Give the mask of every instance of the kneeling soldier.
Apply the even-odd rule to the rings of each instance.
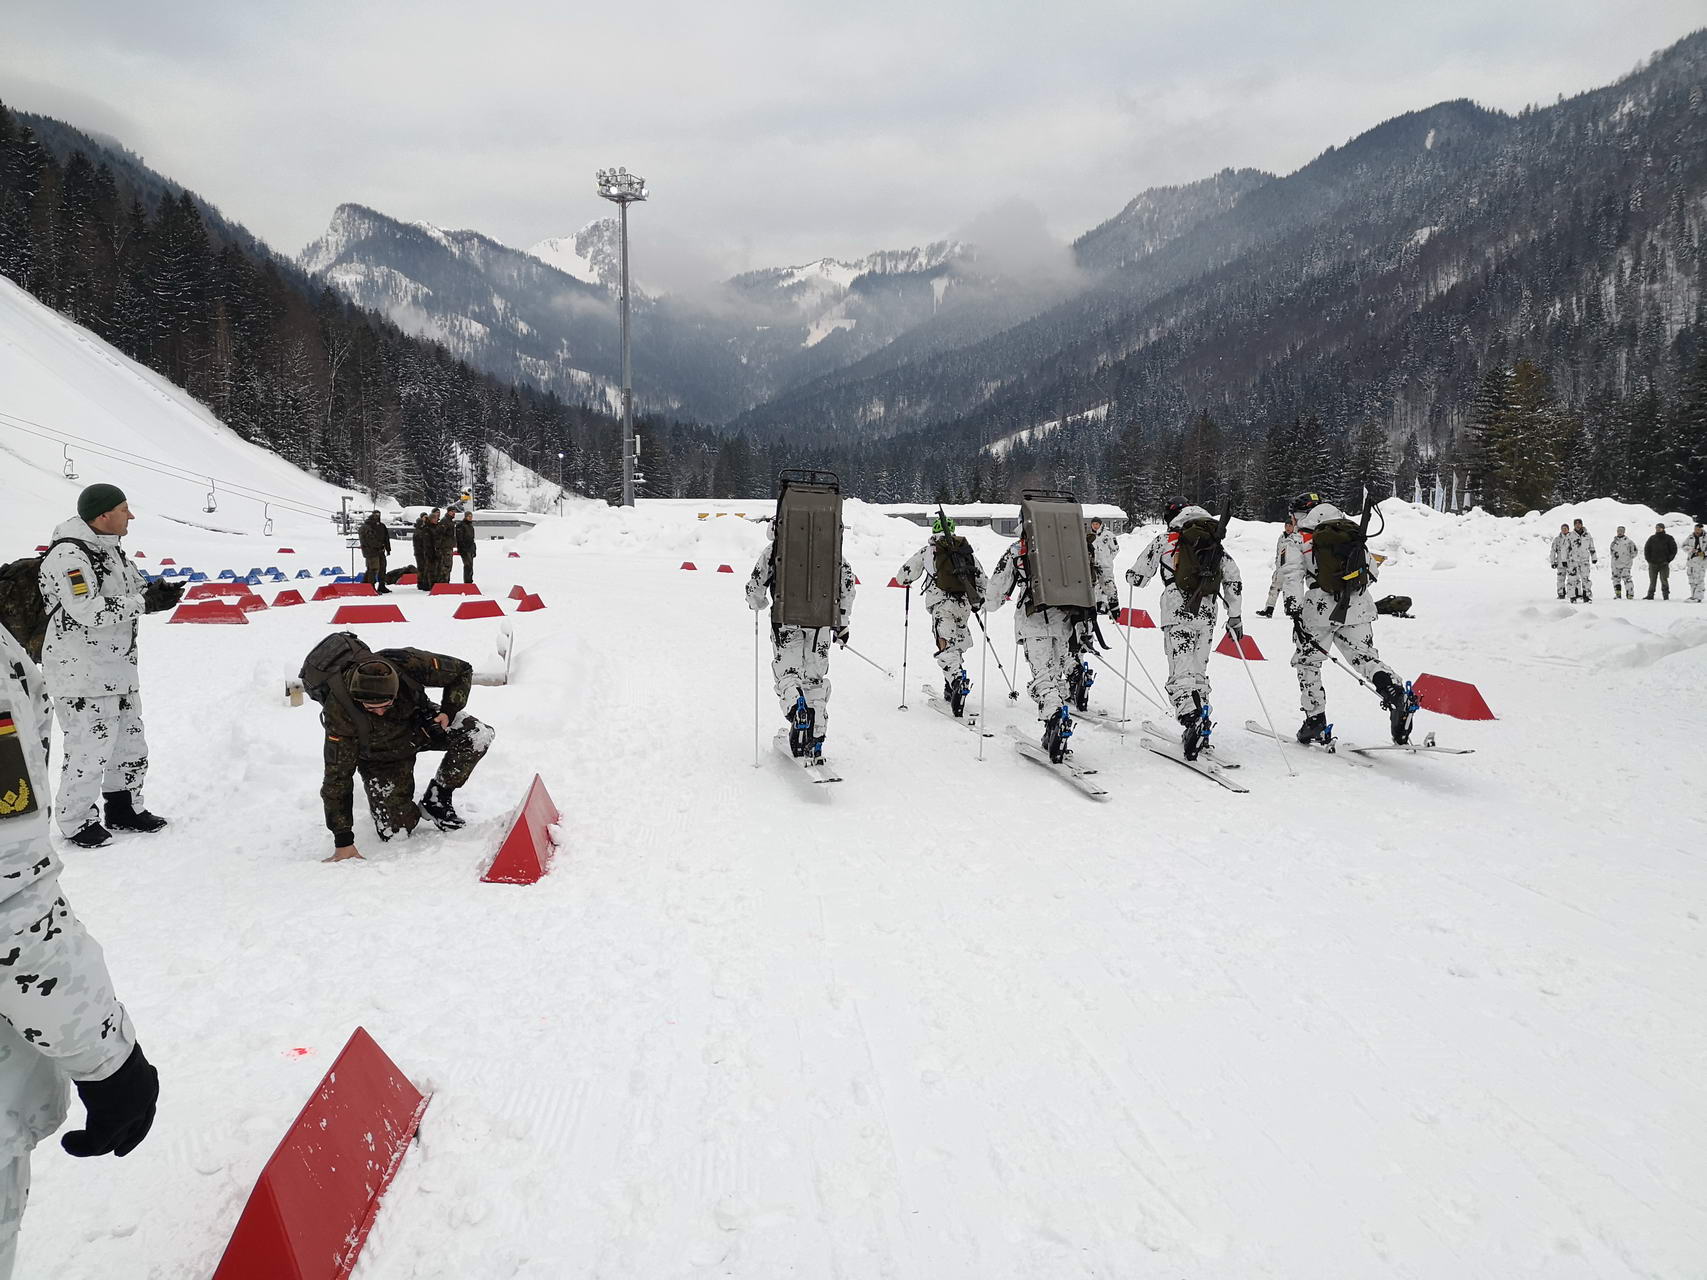
[[[322,794],[326,821],[336,848],[328,862],[360,857],[353,834],[353,777],[361,775],[378,835],[385,841],[398,832],[413,832],[423,812],[443,831],[464,826],[452,803],[452,793],[465,783],[490,746],[495,731],[464,711],[472,683],[473,667],[461,659],[412,648],[399,648],[363,656],[331,678],[321,717],[326,732]],[[445,754],[418,805],[414,798],[415,756],[428,750]],[[429,687],[445,690],[436,708],[425,692]]]

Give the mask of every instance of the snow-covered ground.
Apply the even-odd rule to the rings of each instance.
[[[698,520],[694,504],[569,508],[515,543],[481,548],[478,581],[496,599],[524,583],[548,608],[517,616],[514,682],[475,690],[471,709],[498,729],[493,751],[458,800],[469,828],[381,846],[357,820],[366,862],[325,866],[316,713],[287,705],[283,685],[330,623],[330,603],[258,613],[242,628],[142,623],[141,652],[152,769],[147,800],[172,826],[66,857],[66,891],[101,942],[163,1084],[155,1134],[127,1160],[76,1161],[40,1147],[17,1274],[59,1280],[176,1280],[210,1273],[262,1163],[354,1027],[363,1024],[433,1100],[356,1273],[359,1280],[839,1276],[937,1280],[1628,1277],[1699,1280],[1707,1254],[1702,775],[1707,608],[1672,602],[1612,601],[1603,562],[1592,607],[1557,602],[1545,547],[1560,521],[1583,513],[1605,553],[1615,523],[1643,539],[1655,513],[1602,501],[1510,521],[1387,503],[1382,589],[1414,597],[1416,617],[1379,623],[1380,648],[1407,676],[1426,671],[1476,682],[1500,719],[1421,722],[1475,756],[1294,760],[1239,727],[1259,706],[1235,660],[1212,659],[1222,740],[1251,792],[1231,795],[1106,729],[1084,724],[1075,743],[1113,793],[1101,806],[926,708],[916,690],[935,675],[923,612],[914,610],[907,686],[837,653],[829,744],[846,782],[813,796],[766,751],[753,767],[755,635],[740,590],[764,530],[739,518]],[[0,430],[0,559],[29,553],[92,479],[117,480],[141,510],[129,548],[207,570],[346,565],[348,552],[321,516],[285,512],[265,537],[252,502],[203,518],[199,485],[131,464],[182,459],[316,509],[338,494],[236,439],[170,389],[0,284],[0,377],[11,412],[109,445],[72,483],[57,478],[59,449]],[[902,661],[903,593],[882,586],[923,536],[919,528],[850,502],[846,551],[861,578],[852,642],[885,666]],[[536,770],[562,809],[566,847],[538,886],[482,886],[476,880]],[[370,644],[419,644],[495,666],[495,622],[453,622],[454,601],[398,592],[410,624],[366,628]],[[1252,618],[1267,660],[1250,669],[1285,729],[1297,723],[1285,623]],[[1330,713],[1348,739],[1379,740],[1384,718],[1372,698],[1329,669]],[[1232,545],[1260,598],[1276,528],[1236,523]],[[1034,729],[993,666],[973,669],[994,721]],[[1136,631],[1136,658],[1160,678],[1159,635]],[[765,677],[757,715],[765,739],[781,723]],[[1118,709],[1120,681],[1104,672],[1093,699]],[[1011,614],[991,628],[1012,671]],[[1002,541],[971,531],[987,567]],[[1153,530],[1122,539],[1122,569]]]
[[[522,582],[549,606],[518,617],[514,683],[475,691],[472,710],[498,727],[495,748],[459,800],[470,827],[383,847],[357,822],[367,863],[324,866],[316,715],[281,696],[332,605],[264,612],[240,629],[143,623],[142,652],[153,769],[147,799],[173,826],[67,857],[66,888],[105,948],[164,1086],[156,1133],[127,1161],[78,1161],[41,1147],[19,1274],[70,1279],[207,1275],[262,1162],[354,1026],[364,1025],[433,1100],[356,1274],[360,1277],[1126,1277],[1695,1277],[1707,1255],[1703,1105],[1702,697],[1707,691],[1707,612],[1686,603],[1611,602],[1575,609],[1553,599],[1547,523],[1449,517],[1392,503],[1383,588],[1414,596],[1416,619],[1383,620],[1379,643],[1400,669],[1474,680],[1501,719],[1475,724],[1420,717],[1469,758],[1382,758],[1370,769],[1304,756],[1289,779],[1277,749],[1237,727],[1259,708],[1233,660],[1214,658],[1217,717],[1252,793],[1233,796],[1100,727],[1076,740],[1114,796],[1095,806],[995,739],[981,743],[851,656],[835,656],[831,748],[846,782],[812,796],[768,754],[778,716],[765,679],[761,768],[754,769],[754,629],[739,592],[764,532],[747,521],[584,507],[477,563],[488,595]],[[903,593],[883,586],[922,532],[850,503],[847,551],[861,579],[852,643],[885,665],[900,666]],[[568,842],[546,880],[526,889],[476,883],[535,770],[557,798]],[[368,628],[370,643],[436,647],[490,666],[495,623],[450,621],[452,604],[401,592],[411,625]],[[280,562],[260,539],[182,529],[133,537],[136,547],[213,569]],[[1268,660],[1252,670],[1284,728],[1297,720],[1283,623],[1251,620]],[[1347,737],[1380,738],[1375,702],[1330,669],[1331,712]],[[1275,528],[1241,524],[1233,545],[1260,593]],[[909,687],[933,677],[923,616],[914,610]],[[322,534],[279,567],[337,562],[342,542]],[[1591,505],[1603,549],[1615,516],[1639,532],[1652,513]],[[989,667],[992,718],[1032,729]],[[5,503],[0,528],[10,546],[42,536]],[[1134,654],[1160,678],[1159,633],[1139,631]],[[1120,682],[1104,674],[1094,699],[1117,709]],[[992,626],[1011,671],[1011,615]],[[1001,542],[973,532],[987,566]]]

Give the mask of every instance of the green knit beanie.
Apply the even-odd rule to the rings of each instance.
[[[126,502],[126,495],[115,485],[98,482],[87,487],[80,493],[77,503],[77,514],[86,524]]]

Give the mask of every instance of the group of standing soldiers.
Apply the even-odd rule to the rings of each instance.
[[[1690,591],[1689,602],[1702,603],[1707,585],[1707,531],[1699,520],[1680,543],[1660,521],[1641,547],[1648,570],[1648,588],[1644,599],[1654,600],[1656,588],[1669,600],[1671,564],[1682,550]],[[1592,603],[1591,568],[1599,562],[1594,541],[1580,517],[1571,523],[1562,525],[1550,544],[1549,565],[1556,570],[1557,598],[1574,603]],[[1618,526],[1609,553],[1615,598],[1636,599],[1633,570],[1638,548],[1623,526]]]
[[[463,583],[473,583],[473,564],[477,549],[473,510],[466,510],[458,521],[455,508],[435,508],[417,517],[412,534],[417,590],[429,592],[434,584],[451,581],[453,557],[460,556],[463,564]],[[387,562],[393,537],[375,509],[359,527],[358,536],[365,563],[363,581],[374,585],[377,593],[388,593]]]

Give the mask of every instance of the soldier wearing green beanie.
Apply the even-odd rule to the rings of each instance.
[[[63,767],[55,807],[60,834],[79,847],[92,848],[107,844],[113,830],[153,833],[167,824],[141,804],[148,761],[141,716],[137,661],[137,631],[140,614],[172,608],[184,592],[184,583],[146,582],[121,547],[133,515],[125,495],[117,486],[103,483],[86,486],[77,499],[77,515],[59,524],[40,568],[40,588],[49,616],[41,666],[65,736]]]

